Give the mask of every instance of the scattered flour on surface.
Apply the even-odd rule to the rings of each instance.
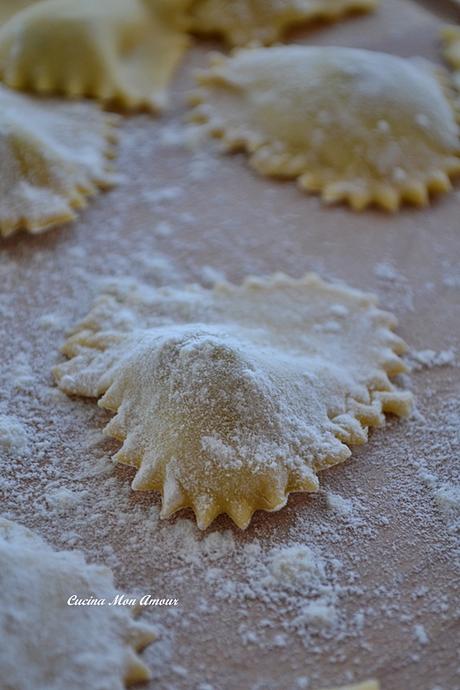
[[[145,200],[151,203],[155,204],[159,204],[176,201],[183,193],[182,187],[173,186],[161,188],[144,190],[142,195]]]
[[[374,265],[374,275],[381,280],[396,281],[403,279],[403,277],[391,263],[387,262],[380,262]]]
[[[446,484],[442,484],[434,491],[434,497],[436,502],[440,509],[447,513],[454,512],[460,512],[460,485]]]
[[[225,273],[221,270],[208,265],[204,265],[201,269],[201,276],[203,283],[209,285],[213,285],[217,283],[224,282],[226,279]]]
[[[453,366],[455,363],[455,352],[452,348],[450,349],[437,352],[433,350],[429,349],[417,351],[410,351],[407,358],[412,372],[426,368],[445,366]]]
[[[429,639],[425,629],[423,625],[419,624],[416,624],[413,629],[414,635],[417,641],[422,645],[426,645],[429,643]]]
[[[20,420],[14,417],[0,414],[0,451],[16,455],[24,452],[27,447],[27,432]]]
[[[51,488],[45,493],[44,498],[48,505],[59,513],[67,512],[80,503],[88,494],[88,492],[84,490],[80,491],[73,491],[67,488],[59,486],[55,488]]]
[[[326,492],[326,501],[329,508],[334,511],[341,515],[347,515],[349,516],[353,514],[354,507],[352,499],[347,499],[333,492]]]
[[[155,233],[160,237],[167,237],[173,234],[174,230],[173,226],[169,223],[165,221],[161,221],[156,224],[155,229]]]

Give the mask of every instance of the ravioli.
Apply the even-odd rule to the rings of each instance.
[[[332,47],[285,46],[241,51],[230,57],[216,56],[209,69],[198,75],[199,89],[192,97],[193,110],[190,117],[212,135],[221,139],[225,150],[246,150],[251,166],[264,175],[297,179],[301,189],[319,194],[326,203],[346,201],[357,211],[373,203],[389,211],[396,211],[404,201],[420,206],[428,204],[430,192],[444,192],[451,188],[450,177],[460,174],[459,126],[447,79],[432,64],[371,51]]]
[[[348,13],[368,11],[376,8],[377,0],[197,0],[191,9],[191,28],[199,33],[223,35],[229,44],[240,46],[255,43],[270,44],[280,39],[288,28],[298,25],[303,25],[320,20],[333,21]]]
[[[64,94],[70,97],[93,97],[101,101],[127,109],[147,108],[155,111],[163,108],[167,101],[167,87],[175,68],[188,44],[187,35],[167,20],[169,16],[164,2],[148,0],[96,0],[44,0],[18,13],[0,29],[0,78],[9,86],[16,89],[30,89],[40,93]]]
[[[125,685],[147,680],[151,677],[150,671],[136,653],[156,638],[154,627],[133,620],[133,607],[108,604],[121,594],[114,587],[112,572],[107,567],[87,564],[81,553],[76,551],[56,551],[40,537],[24,527],[0,517],[0,636],[8,643],[0,645],[0,675],[3,687],[18,690],[56,690],[69,689],[122,690]],[[104,605],[68,605],[71,596],[75,599],[105,601]]]
[[[61,223],[72,220],[76,217],[76,210],[86,205],[86,197],[114,184],[116,178],[111,170],[110,161],[114,154],[114,149],[116,117],[101,112],[96,106],[86,103],[69,104],[33,99],[0,86],[0,236],[8,236],[21,228],[33,233],[39,233]]]
[[[406,369],[399,355],[405,351],[405,343],[393,333],[395,317],[378,309],[373,296],[324,282],[313,273],[298,281],[281,275],[265,279],[248,279],[240,287],[225,283],[208,290],[195,285],[182,289],[169,288],[155,289],[135,284],[130,288],[115,287],[97,300],[91,312],[75,329],[62,350],[70,360],[55,367],[53,376],[66,394],[100,398],[98,405],[115,413],[104,432],[123,443],[114,460],[137,467],[132,489],[162,491],[164,519],[181,508],[192,507],[199,527],[204,530],[220,513],[227,513],[241,529],[247,527],[255,510],[277,511],[285,505],[290,492],[318,490],[317,472],[347,459],[351,453],[349,445],[365,443],[369,426],[383,426],[385,411],[406,416],[411,406],[411,393],[397,390],[389,378]]]

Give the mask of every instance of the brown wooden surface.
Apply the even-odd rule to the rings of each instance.
[[[113,504],[104,500],[105,483],[90,475],[98,457],[117,447],[105,440],[89,451],[86,438],[97,439],[107,417],[90,402],[45,397],[33,390],[11,394],[9,410],[34,428],[40,443],[29,462],[6,468],[14,483],[3,499],[8,515],[37,530],[59,548],[69,547],[68,530],[77,532],[73,543],[92,559],[112,564],[120,588],[159,592],[182,600],[178,618],[147,611],[153,621],[158,615],[171,644],[152,645],[143,656],[156,672],[148,690],[196,690],[206,681],[216,690],[295,690],[298,677],[311,676],[311,689],[347,681],[347,670],[355,680],[378,676],[384,690],[458,690],[458,631],[454,617],[456,573],[446,523],[419,485],[411,461],[420,457],[436,459],[438,472],[443,472],[439,444],[448,437],[440,422],[446,402],[459,395],[459,369],[441,368],[414,373],[411,383],[426,424],[390,422],[387,428],[371,434],[369,445],[357,449],[351,461],[324,474],[322,486],[348,497],[360,493],[371,532],[349,529],[337,522],[337,543],[325,537],[324,545],[358,573],[362,594],[347,597],[343,604],[350,619],[357,610],[367,610],[362,636],[324,642],[316,652],[291,632],[283,649],[245,645],[237,629],[244,620],[254,629],[265,614],[263,605],[255,601],[244,607],[215,599],[200,570],[175,559],[176,549],[168,535],[175,520],[151,534],[147,518],[120,523],[119,509],[132,472],[116,468]],[[209,43],[193,47],[175,81],[172,108],[158,121],[145,116],[128,117],[121,128],[119,165],[127,181],[111,192],[96,198],[76,223],[36,238],[22,235],[2,243],[0,262],[5,327],[0,336],[6,372],[23,352],[41,386],[51,386],[50,368],[59,359],[58,347],[64,338],[63,318],[68,326],[87,312],[101,276],[135,277],[155,283],[205,281],[207,265],[237,282],[249,273],[264,274],[280,270],[297,277],[309,269],[379,295],[382,305],[398,314],[401,334],[414,349],[444,350],[459,343],[460,310],[459,289],[451,281],[460,260],[460,188],[423,211],[408,208],[393,217],[373,210],[359,215],[342,208],[324,208],[316,198],[305,196],[292,184],[263,179],[249,170],[244,156],[220,157],[206,141],[206,170],[200,177],[196,151],[158,143],[158,132],[180,125],[193,68],[206,65]],[[296,41],[380,49],[403,56],[420,55],[439,61],[438,29],[444,20],[434,0],[435,14],[409,0],[383,0],[376,15],[351,19],[339,24],[293,35]],[[244,535],[222,517],[210,530],[231,529],[238,548],[257,537],[263,546],[306,534],[306,524],[317,530],[332,520],[321,497],[294,496],[277,515],[258,514]],[[89,492],[77,517],[70,511],[59,517],[43,508],[42,495],[51,482]],[[149,189],[181,188],[177,198],[157,205],[149,195]],[[410,631],[415,623],[424,623],[430,644],[418,647]],[[399,279],[383,280],[375,266],[384,261],[396,269]],[[156,495],[129,497],[130,506],[158,506]],[[40,318],[49,312],[62,318],[55,330],[40,328]],[[424,606],[412,593],[425,585],[433,606]],[[153,229],[160,219],[175,227],[171,235],[161,236]],[[235,566],[231,558],[221,564],[227,577]],[[444,461],[446,472],[456,456],[449,450]],[[186,677],[178,675],[175,663],[186,669]],[[216,609],[199,607],[201,597]],[[448,601],[447,613],[438,606]]]

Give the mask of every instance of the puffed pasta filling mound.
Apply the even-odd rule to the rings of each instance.
[[[198,75],[199,89],[191,98],[194,109],[190,117],[213,136],[221,139],[225,150],[246,150],[251,166],[264,175],[297,179],[301,189],[318,194],[328,203],[347,201],[356,211],[375,204],[389,211],[396,211],[403,201],[420,206],[428,205],[430,193],[445,192],[451,188],[450,178],[460,173],[460,147],[458,117],[446,75],[426,61],[402,58],[372,51],[332,47],[286,46],[239,51],[231,57],[215,56],[210,67]]]
[[[0,517],[0,635],[7,644],[0,645],[0,677],[7,683],[1,687],[19,690],[60,690],[67,688],[74,690],[124,690],[125,686],[152,678],[150,672],[137,653],[157,637],[153,627],[135,620],[133,606],[109,605],[120,593],[115,589],[112,572],[104,566],[89,565],[79,551],[56,551],[38,535],[15,523]]]
[[[188,37],[177,25],[175,12],[168,11],[164,0],[63,0],[44,0],[16,14],[0,28],[0,79],[12,88],[47,93],[63,94],[70,97],[92,97],[104,102],[128,109],[146,108],[155,111],[162,109],[167,103],[167,88],[176,67],[188,45]],[[178,2],[173,2],[172,7],[178,6]]]
[[[400,356],[407,348],[393,332],[395,317],[377,308],[373,296],[321,281],[314,273],[296,281],[280,274],[269,279],[249,279],[239,287],[225,283],[208,290],[195,285],[184,289],[154,289],[135,284],[129,288],[114,287],[97,300],[91,312],[75,329],[62,350],[70,360],[54,368],[55,381],[66,394],[99,398],[99,405],[115,413],[104,432],[123,443],[114,459],[137,468],[132,489],[161,491],[163,499],[162,517],[167,517],[182,508],[193,508],[199,528],[205,529],[220,513],[227,513],[242,530],[247,527],[255,510],[277,511],[285,505],[290,492],[318,490],[317,472],[347,459],[351,453],[349,446],[366,442],[368,427],[384,425],[386,411],[402,416],[410,412],[411,394],[396,389],[390,378],[406,369]]]
[[[110,162],[114,155],[116,117],[102,112],[92,104],[86,103],[71,104],[33,99],[0,86],[0,236],[9,236],[21,228],[33,233],[40,233],[58,224],[72,220],[76,217],[76,210],[85,206],[87,197],[102,189],[112,186],[116,181]]]
[[[349,13],[365,12],[375,9],[378,0],[196,0],[190,10],[190,24],[192,29],[198,33],[223,35],[230,45],[243,46],[252,43],[271,44],[282,38],[286,30],[297,25],[306,25],[318,21],[334,21]]]

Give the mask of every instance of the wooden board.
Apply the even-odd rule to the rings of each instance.
[[[125,118],[120,134],[119,166],[126,179],[116,190],[95,199],[77,222],[35,238],[24,235],[2,242],[0,257],[2,328],[1,332],[3,411],[18,418],[28,430],[30,453],[13,462],[3,460],[2,510],[62,548],[76,547],[114,569],[119,588],[180,598],[179,610],[146,610],[145,617],[161,625],[161,639],[143,655],[156,675],[149,690],[296,690],[378,677],[384,690],[458,690],[458,630],[454,613],[458,575],[455,570],[453,536],[423,477],[423,467],[436,475],[439,486],[453,477],[460,371],[453,366],[425,368],[412,374],[409,383],[416,395],[418,416],[405,424],[393,420],[355,452],[352,460],[323,474],[322,488],[356,502],[353,521],[328,510],[324,493],[313,497],[296,495],[279,514],[258,514],[245,534],[221,517],[206,534],[225,534],[220,554],[208,559],[213,540],[203,543],[189,513],[158,525],[158,496],[133,494],[129,489],[131,470],[111,467],[107,460],[117,445],[100,437],[107,418],[91,401],[69,400],[54,389],[50,373],[67,328],[86,313],[104,278],[135,278],[154,284],[209,283],[220,274],[236,282],[248,275],[283,271],[296,277],[310,270],[378,294],[382,305],[398,314],[401,334],[414,350],[446,351],[458,345],[460,333],[460,187],[425,210],[406,209],[393,217],[373,210],[359,215],[342,208],[324,208],[316,198],[305,196],[292,184],[266,180],[249,171],[244,155],[221,157],[211,143],[183,146],[184,96],[193,84],[193,69],[207,64],[207,52],[218,44],[195,45],[175,81],[172,108],[158,121],[144,115]],[[292,613],[266,601],[234,599],[236,581],[251,590],[251,569],[244,565],[245,548],[257,543],[263,552],[288,541],[314,545],[326,556],[343,562],[336,581],[344,588],[338,607],[343,621],[342,636],[318,637],[296,633]],[[439,62],[438,29],[458,12],[453,3],[382,0],[378,13],[292,35],[297,42],[351,46],[383,50],[404,56],[421,55]]]

